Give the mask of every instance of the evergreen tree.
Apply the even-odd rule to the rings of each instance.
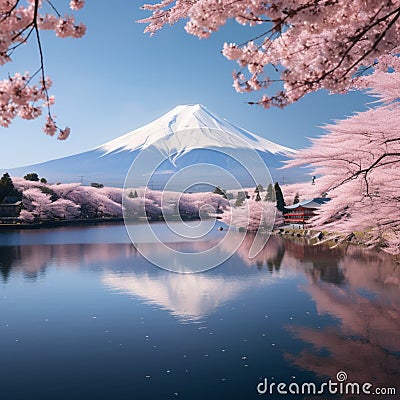
[[[246,193],[248,192],[240,191],[237,194],[237,199],[241,201],[242,203],[245,199],[246,201],[247,195]]]
[[[127,196],[132,199],[134,198],[138,198],[138,194],[136,190],[134,192],[130,191],[129,195]]]
[[[16,197],[20,200],[22,198],[21,193],[16,190],[9,174],[5,172],[0,180],[0,202],[4,200],[5,197],[9,196]]]
[[[297,193],[296,192],[293,202],[293,204],[296,204],[300,202],[299,198],[299,194]]]
[[[60,196],[55,193],[50,187],[44,186],[38,186],[38,189],[43,193],[49,195],[51,202],[54,202],[60,198]]]
[[[275,190],[275,194],[277,206],[277,209],[282,212],[286,211],[285,210],[285,206],[286,206],[284,199],[283,194],[279,185],[277,181],[274,186]]]
[[[23,179],[30,181],[39,181],[39,178],[37,173],[29,173],[23,177],[25,178]]]
[[[216,187],[215,188],[213,192],[214,194],[218,194],[222,196],[226,199],[227,199],[227,197],[225,191],[224,191],[219,187],[218,186]]]
[[[265,201],[275,202],[276,200],[275,191],[273,185],[270,183],[267,188],[266,194],[264,200]]]
[[[47,179],[43,177],[40,179],[41,184],[42,183],[45,184],[47,184]]]
[[[237,207],[241,207],[243,205],[244,199],[245,198],[241,198],[239,196],[236,200],[234,205]]]
[[[258,187],[257,185],[255,192],[256,194],[255,201],[261,201],[261,199],[260,192]]]

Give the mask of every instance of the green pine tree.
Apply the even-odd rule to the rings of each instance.
[[[261,197],[259,191],[257,190],[256,194],[255,201],[261,201]]]
[[[9,196],[16,197],[19,199],[23,198],[22,197],[21,193],[16,190],[9,174],[7,172],[5,173],[4,173],[0,180],[0,202],[2,202],[3,201],[5,197]]]
[[[223,196],[226,200],[227,198],[225,191],[221,189],[221,188],[217,186],[214,190],[213,193],[216,194]]]
[[[243,205],[244,199],[245,198],[239,198],[239,196],[236,200],[234,205],[237,207],[241,207]]]
[[[264,198],[264,202],[265,201],[275,202],[276,200],[275,191],[273,185],[270,183],[267,188],[266,194]]]
[[[239,191],[237,194],[237,199],[241,201],[243,204],[244,199],[245,201],[247,197],[246,192],[243,191]]]
[[[276,198],[277,208],[279,211],[283,212],[285,211],[285,207],[286,205],[284,199],[283,194],[279,185],[277,181],[274,186],[275,190],[275,194]]]
[[[39,181],[39,178],[37,173],[29,173],[24,176],[25,181],[26,180],[31,181]]]

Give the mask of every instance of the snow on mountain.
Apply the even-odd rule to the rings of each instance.
[[[240,160],[244,154],[256,151],[269,168],[274,180],[281,181],[284,176],[286,181],[299,181],[299,175],[304,181],[304,174],[297,171],[279,170],[288,155],[293,154],[294,150],[275,143],[236,126],[212,113],[204,106],[198,105],[180,105],[154,121],[146,125],[106,143],[92,150],[38,164],[8,170],[12,176],[22,176],[30,172],[35,172],[51,181],[72,182],[83,181],[84,183],[97,182],[114,186],[122,186],[128,171],[132,163],[138,155],[148,151],[150,155],[152,149],[162,153],[165,161],[157,176],[160,184],[162,174],[170,175],[182,168],[198,163],[205,163],[210,162],[217,165],[226,170],[236,169],[231,160],[225,159],[221,153],[226,153]],[[147,177],[151,171],[137,170],[137,176]]]
[[[292,153],[292,149],[274,143],[240,128],[221,118],[209,112],[207,108],[199,104],[194,105],[179,105],[158,119],[144,126],[104,144],[98,148],[107,154],[114,151],[131,151],[145,149],[160,139],[171,138],[168,142],[169,146],[169,155],[177,151],[181,154],[185,153],[195,148],[209,148],[213,147],[230,148],[237,148],[246,147],[275,154],[279,153],[283,154]]]

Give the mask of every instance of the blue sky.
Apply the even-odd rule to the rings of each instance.
[[[332,95],[322,92],[311,95],[283,110],[275,109],[266,110],[259,107],[246,105],[246,101],[258,99],[258,95],[239,94],[233,89],[231,73],[237,64],[225,59],[220,52],[224,42],[241,42],[254,36],[254,31],[233,23],[229,24],[207,40],[201,40],[187,34],[183,29],[183,23],[162,30],[152,38],[142,32],[145,26],[134,21],[148,15],[139,8],[141,1],[114,0],[112,8],[109,1],[91,1],[75,16],[87,25],[88,30],[84,39],[57,39],[52,32],[43,34],[46,74],[54,80],[51,94],[56,95],[56,104],[53,109],[59,125],[71,127],[72,133],[67,141],[61,142],[42,133],[43,119],[28,121],[15,120],[10,128],[1,128],[0,169],[31,164],[80,152],[90,149],[152,121],[179,104],[201,103],[220,116],[238,125],[277,143],[295,148],[306,147],[309,141],[305,138],[321,134],[320,126],[364,109],[369,97],[355,91],[346,95]],[[17,71],[35,71],[38,66],[38,56],[34,42],[16,51],[14,62],[2,67],[1,79]],[[54,3],[64,12],[65,1],[58,0]]]

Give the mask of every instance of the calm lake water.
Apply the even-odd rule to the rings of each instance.
[[[144,259],[130,242],[123,225],[110,225],[34,231],[0,232],[0,357],[1,400],[52,399],[189,399],[327,399],[328,395],[305,395],[257,394],[257,385],[265,381],[285,384],[311,382],[319,385],[333,379],[340,370],[348,374],[347,382],[372,383],[374,387],[400,389],[400,269],[387,256],[353,247],[332,250],[319,246],[310,246],[299,240],[272,237],[259,255],[251,261],[247,255],[253,236],[248,235],[240,249],[220,267],[200,274],[178,274],[161,270]],[[339,395],[333,398],[400,398],[396,396],[351,396]]]

